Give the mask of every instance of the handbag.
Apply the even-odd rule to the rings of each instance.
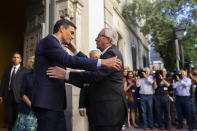
[[[128,99],[128,103],[131,104],[134,102],[134,98],[131,92],[126,92],[126,95]]]

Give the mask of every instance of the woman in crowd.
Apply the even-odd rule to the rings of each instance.
[[[130,86],[130,89],[129,89],[132,94],[134,98],[134,102],[130,104],[129,104],[128,108],[129,107],[132,120],[132,123],[135,128],[139,127],[138,126],[135,121],[135,111],[137,107],[137,103],[136,90],[135,78],[133,73],[134,72],[130,71],[128,73],[128,86]]]
[[[127,79],[128,69],[126,68],[124,68],[123,75],[124,89],[124,91],[126,86],[127,88]],[[125,123],[122,127],[122,130],[125,129],[126,124],[128,122],[125,122]]]
[[[137,105],[136,100],[137,102],[136,95],[136,89],[134,76],[132,71],[129,71],[127,75],[127,86],[126,84],[124,88],[125,92],[129,92],[132,93],[133,99],[134,97],[134,102],[129,104],[128,105],[128,127],[131,127],[130,120],[130,115],[132,119],[132,123],[135,128],[139,127],[138,126],[135,122],[135,110],[137,107]]]
[[[33,78],[34,61],[35,57],[33,56],[29,58],[27,66],[30,71],[30,72],[25,75],[23,81],[20,93],[21,93],[22,101],[21,106],[13,131],[36,131],[37,127],[37,120],[33,112],[32,113],[31,104],[32,96]]]

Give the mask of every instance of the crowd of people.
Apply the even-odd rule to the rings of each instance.
[[[101,54],[97,51],[90,51],[90,59],[82,52],[77,49],[71,41],[74,39],[74,34],[76,27],[70,20],[62,19],[57,21],[54,27],[53,34],[50,34],[41,40],[36,47],[35,56],[30,57],[28,61],[27,68],[21,66],[22,58],[18,52],[14,53],[12,59],[13,65],[6,70],[1,83],[0,92],[0,105],[3,101],[6,106],[6,113],[5,117],[8,124],[8,131],[66,131],[66,125],[64,111],[66,108],[66,97],[65,82],[69,83],[81,88],[79,103],[79,112],[81,116],[85,116],[85,107],[88,119],[90,131],[119,131],[123,128],[125,123],[128,127],[133,127],[138,128],[142,126],[144,130],[156,128],[162,129],[164,128],[170,130],[171,124],[177,124],[177,129],[183,128],[183,118],[186,118],[188,127],[191,130],[196,127],[196,106],[197,92],[196,88],[197,80],[197,70],[195,67],[192,73],[188,74],[186,70],[181,70],[173,75],[167,72],[165,68],[158,70],[155,65],[152,71],[147,67],[145,70],[131,71],[127,68],[124,69],[124,64],[122,56],[120,52],[116,46],[118,41],[118,34],[113,28],[103,28],[95,39],[97,47],[101,52]],[[68,54],[62,46],[68,48],[74,55]],[[67,70],[67,67],[75,69],[81,69],[85,71]]]
[[[130,71],[128,67],[124,69],[124,90],[126,93],[131,92],[134,99],[133,103],[128,103],[128,120],[125,124],[129,127],[139,128],[143,128],[144,130],[157,128],[160,129],[165,129],[170,130],[172,126],[176,126],[177,129],[182,129],[185,123],[183,121],[185,117],[187,122],[186,124],[189,130],[197,129],[197,91],[196,87],[197,83],[197,68],[193,68],[192,72],[187,72],[189,71],[183,69],[179,71],[173,72],[169,72],[164,68],[159,70],[157,66],[153,66],[153,68],[151,71],[147,66],[144,70]],[[121,128],[124,129],[124,126]]]

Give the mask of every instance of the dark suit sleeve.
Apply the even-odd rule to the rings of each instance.
[[[25,95],[27,83],[27,75],[25,75],[23,79],[22,84],[20,91],[20,94],[21,98]]]
[[[112,74],[113,73],[118,72],[117,70],[109,68],[101,67],[101,68],[94,72],[90,71],[76,72],[70,72],[68,84],[69,83],[73,84],[78,83],[91,83],[100,81],[106,77]],[[116,56],[113,52],[106,52],[105,55],[105,59],[108,58]]]
[[[75,56],[81,57],[88,58],[84,53],[80,51],[81,52],[77,52],[79,53]]]
[[[85,104],[87,93],[87,89],[85,89],[89,87],[82,87],[80,91],[79,102],[79,108],[85,108]]]
[[[97,68],[97,62],[98,60],[89,58],[91,59],[76,56],[72,56],[67,53],[55,39],[51,38],[50,39],[48,38],[49,39],[44,39],[43,48],[43,54],[53,61],[57,61],[66,67],[77,69],[91,70],[96,70]]]
[[[6,88],[6,75],[8,72],[8,68],[4,73],[3,77],[2,78],[0,89],[0,97],[3,97],[5,88]]]

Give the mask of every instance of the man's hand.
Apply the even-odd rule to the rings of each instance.
[[[163,79],[162,75],[159,75],[160,79],[163,80]]]
[[[56,66],[54,67],[49,67],[47,71],[46,71],[48,76],[51,78],[64,79],[65,79],[66,74],[66,70],[62,68]]]
[[[180,81],[181,79],[180,80],[179,76],[176,75],[177,80]]]
[[[116,70],[120,70],[122,66],[122,62],[116,57],[118,56],[106,59],[101,59],[101,65],[109,68],[115,68]]]
[[[79,112],[80,116],[84,117],[85,115],[85,110],[79,110]]]
[[[4,98],[0,97],[0,104],[3,103],[3,99]]]
[[[146,73],[142,72],[143,75],[146,80],[148,79],[148,75],[147,77]]]
[[[136,81],[140,80],[140,78],[141,77],[137,76],[135,78]]]
[[[67,49],[68,48],[72,53],[75,53],[76,49],[77,51],[75,44],[71,43],[63,43]]]

